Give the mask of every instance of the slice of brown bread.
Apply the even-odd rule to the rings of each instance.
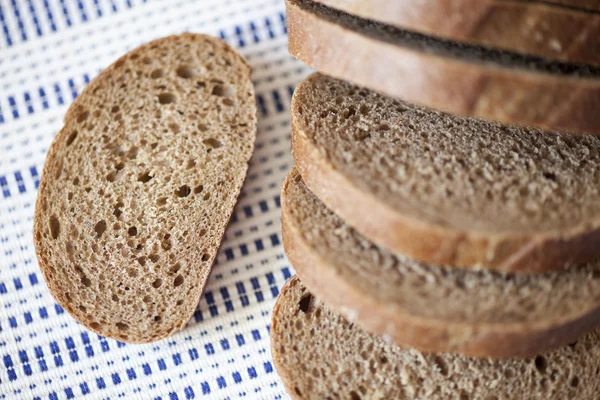
[[[292,103],[293,120],[292,149],[296,165],[308,186],[326,205],[375,243],[413,258],[436,264],[533,273],[555,270],[589,261],[600,256],[600,138],[595,136],[578,136],[545,132],[451,115],[416,106],[316,73],[308,78],[296,89]]]
[[[427,354],[389,344],[379,337],[369,334],[359,326],[347,321],[313,296],[297,277],[292,277],[282,290],[274,307],[271,329],[271,346],[275,366],[289,394],[295,399],[358,399],[449,400],[594,400],[598,398],[600,365],[600,331],[594,331],[568,346],[530,358],[502,360],[479,359],[447,354]]]
[[[544,0],[543,3],[571,8],[576,9],[594,12],[600,12],[600,0]],[[523,0],[524,2],[529,3],[542,3],[542,1],[538,0]],[[511,2],[515,0],[501,0],[507,2]]]
[[[281,197],[283,241],[286,254],[297,273],[310,290],[328,305],[367,329],[399,344],[414,347],[424,351],[461,353],[467,355],[499,358],[534,355],[572,342],[600,324],[600,261],[558,272],[535,275],[503,274],[484,270],[475,271],[429,265],[398,256],[377,247],[347,225],[308,190],[297,171],[293,169],[284,184]]]
[[[302,61],[322,72],[405,100],[461,115],[471,115],[507,123],[595,134],[600,133],[600,67],[562,62],[443,40],[401,30],[394,27],[351,16],[308,0],[286,0],[290,53]]]
[[[34,237],[39,264],[52,295],[77,320],[97,333],[128,342],[148,342],[163,338],[184,327],[196,307],[245,177],[256,134],[256,109],[249,65],[239,54],[220,39],[198,34],[183,34],[150,42],[122,57],[93,80],[77,98],[67,112],[63,129],[58,133],[49,150],[40,184],[35,214]]]
[[[396,26],[400,28],[458,41],[566,61],[596,64],[600,64],[600,14],[538,2],[491,0],[457,0],[427,1],[413,0],[393,2],[386,0],[314,0],[317,2],[356,16]]]

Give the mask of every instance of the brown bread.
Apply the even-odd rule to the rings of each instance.
[[[326,74],[355,83],[404,100],[460,115],[468,115],[526,126],[538,126],[548,130],[559,130],[600,135],[600,67],[589,65],[568,63],[476,46],[466,45],[409,32],[390,26],[354,17],[307,0],[286,0],[290,53],[305,63]]]
[[[429,263],[520,272],[536,273],[561,269],[600,257],[600,138],[543,132],[442,113],[416,106],[316,73],[300,84],[294,94],[292,108],[293,127],[292,150],[296,164],[306,183],[325,204],[372,241],[383,247]]]
[[[196,307],[245,177],[255,138],[256,110],[249,64],[222,40],[199,34],[184,34],[164,38],[145,44],[119,59],[90,83],[69,108],[63,127],[49,149],[39,190],[35,213],[34,238],[39,264],[52,295],[77,320],[97,333],[127,342],[148,342],[163,338],[184,327]]]
[[[314,0],[317,2],[361,18],[370,19],[409,30],[466,43],[489,46],[494,48],[566,61],[596,64],[600,63],[600,14],[538,2],[494,0],[450,0],[424,1],[414,0],[390,2],[389,0]]]
[[[594,331],[568,346],[529,358],[504,360],[479,359],[449,354],[427,354],[389,344],[379,337],[370,334],[357,325],[349,322],[313,296],[297,277],[292,277],[282,290],[274,307],[271,329],[271,346],[275,366],[292,399],[322,399],[381,400],[388,399],[423,400],[596,400],[600,389],[598,375],[600,371],[600,331]]]
[[[448,352],[474,356],[500,358],[530,356],[571,343],[597,326],[600,316],[600,261],[558,272],[534,275],[505,274],[483,270],[477,271],[425,264],[395,255],[373,244],[347,225],[308,190],[297,171],[293,170],[284,183],[281,197],[283,241],[288,259],[302,280],[311,291],[329,306],[370,331],[398,344],[430,352]]]

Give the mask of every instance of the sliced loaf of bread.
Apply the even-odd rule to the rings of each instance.
[[[293,125],[292,150],[296,164],[307,185],[330,208],[375,243],[414,258],[431,263],[467,267],[484,267],[501,271],[540,272],[559,269],[589,261],[600,255],[600,138],[593,136],[575,136],[502,125],[472,118],[455,116],[408,104],[321,74],[313,74],[295,90],[292,106]]]
[[[254,145],[256,130],[256,111],[253,87],[248,63],[222,40],[198,34],[184,34],[160,39],[141,46],[118,60],[87,85],[68,110],[63,127],[49,149],[39,189],[35,213],[34,238],[39,264],[52,295],[77,320],[97,333],[127,342],[147,342],[161,339],[183,327],[195,310],[244,180]]]
[[[460,115],[469,115],[527,126],[538,126],[548,129],[600,134],[600,67],[582,64],[569,63],[439,39],[352,16],[308,0],[286,0],[290,53],[307,64],[324,73],[412,102]]]
[[[600,331],[595,331],[563,348],[529,358],[502,360],[479,359],[447,354],[425,354],[415,350],[391,345],[381,338],[370,334],[359,326],[346,320],[313,296],[297,277],[292,277],[282,290],[275,304],[271,329],[271,345],[275,366],[289,394],[295,399],[371,399],[376,400],[393,399],[416,400],[596,400],[600,389]]]
[[[485,270],[475,271],[425,264],[395,255],[376,246],[346,224],[309,191],[297,171],[293,170],[285,181],[281,197],[283,242],[287,256],[300,278],[317,297],[352,321],[360,324],[368,330],[396,343],[432,352],[447,352],[494,358],[529,356],[568,344],[600,325],[600,261],[559,272],[534,275],[504,274]]]
[[[361,18],[370,19],[405,29],[466,43],[489,46],[494,48],[566,61],[596,64],[600,64],[600,14],[538,2],[493,0],[449,0],[426,1],[413,0],[392,2],[388,0],[314,0],[317,2]]]

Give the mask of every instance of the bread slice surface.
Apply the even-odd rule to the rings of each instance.
[[[274,307],[271,329],[271,345],[275,366],[289,394],[295,399],[380,399],[433,400],[463,399],[476,400],[526,400],[595,400],[599,389],[598,370],[600,363],[600,331],[594,331],[568,346],[530,358],[502,360],[479,359],[447,354],[426,354],[412,349],[395,346],[367,332],[358,325],[349,322],[318,299],[294,275],[282,289]]]
[[[34,222],[34,238],[39,264],[52,295],[78,321],[99,334],[128,342],[149,342],[163,338],[184,327],[195,310],[245,177],[256,134],[256,109],[249,65],[239,54],[220,39],[198,34],[181,34],[152,41],[123,56],[89,83],[67,111],[63,127],[49,149],[39,189]]]
[[[447,352],[483,357],[504,358],[530,356],[570,343],[597,326],[600,313],[600,261],[562,271],[535,275],[509,274],[481,270],[477,271],[421,263],[396,255],[378,247],[354,230],[324,205],[307,187],[296,170],[292,170],[285,183],[281,194],[283,242],[287,257],[301,279],[314,294],[331,307],[371,332],[384,336],[395,343],[429,352]]]
[[[600,64],[600,14],[546,3],[519,1],[492,0],[412,1],[390,2],[386,0],[376,0],[367,2],[360,0],[316,0],[316,2],[355,16],[434,36],[457,41],[565,61],[595,64]]]
[[[561,269],[600,257],[600,173],[600,137],[542,132],[536,129],[502,125],[473,118],[454,116],[406,103],[315,72],[297,87],[292,102],[292,150],[296,164],[307,185],[326,205],[378,245],[429,263],[467,267],[482,267],[503,271],[536,273]]]
[[[600,68],[592,65],[561,62],[512,52],[494,50],[482,46],[466,45],[422,35],[349,15],[308,0],[286,0],[289,37],[289,50],[292,55],[321,72],[415,103],[460,115],[468,115],[526,126],[538,126],[548,130],[558,130],[594,134],[600,134],[600,116],[597,112],[600,102]]]

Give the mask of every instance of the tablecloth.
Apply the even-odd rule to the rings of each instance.
[[[0,0],[0,399],[132,399],[279,399],[288,398],[272,362],[269,344],[270,312],[280,288],[293,272],[283,252],[280,227],[280,185],[293,164],[289,150],[290,125],[289,106],[294,87],[310,70],[287,55],[284,0],[199,0],[195,1],[107,0]],[[70,103],[91,79],[122,54],[154,38],[185,31],[206,33],[221,37],[240,51],[252,64],[259,118],[256,148],[245,185],[198,308],[185,329],[167,339],[148,345],[126,344],[94,334],[77,323],[52,299],[39,270],[32,241],[32,221],[38,184],[48,146],[62,124],[62,118]]]

